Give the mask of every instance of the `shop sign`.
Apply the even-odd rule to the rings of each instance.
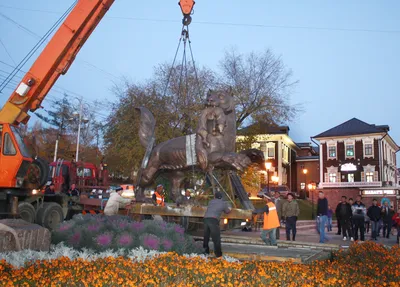
[[[351,163],[345,163],[347,164],[343,164],[341,167],[341,171],[357,171],[357,166]]]
[[[396,191],[394,190],[363,190],[362,193],[364,195],[396,195]]]

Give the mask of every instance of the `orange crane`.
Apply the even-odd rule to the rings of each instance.
[[[50,227],[63,220],[65,216],[65,206],[60,200],[51,198],[38,194],[36,190],[46,183],[48,172],[48,165],[41,160],[32,158],[24,143],[24,139],[19,132],[18,124],[27,124],[30,117],[28,111],[33,112],[38,109],[48,93],[59,77],[67,72],[81,48],[114,2],[114,0],[79,0],[19,84],[0,111],[0,216],[19,213],[22,218],[32,222],[35,221]],[[190,23],[190,15],[195,1],[181,0],[180,4],[184,18],[183,22]]]

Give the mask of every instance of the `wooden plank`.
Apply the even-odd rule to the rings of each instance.
[[[163,207],[159,206],[155,206],[151,204],[132,204],[130,212],[132,214],[146,214],[150,215],[173,216],[179,216],[196,217],[203,218],[208,207],[200,206],[182,206],[178,207],[174,205],[165,206]],[[243,220],[252,218],[252,213],[250,210],[246,210],[238,209],[234,208],[229,214],[222,213],[221,218],[234,219],[243,219]]]

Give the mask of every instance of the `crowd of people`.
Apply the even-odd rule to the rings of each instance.
[[[348,240],[353,241],[365,241],[366,233],[371,233],[370,240],[378,240],[378,237],[385,238],[389,238],[393,233],[393,229],[397,229],[397,243],[399,243],[400,233],[400,208],[396,213],[393,207],[389,205],[389,200],[384,200],[380,205],[377,199],[373,199],[372,205],[367,208],[362,201],[362,196],[357,196],[355,202],[350,197],[348,200],[346,196],[342,196],[341,201],[337,206],[334,212],[330,207],[324,193],[320,191],[317,208],[317,224],[320,235],[320,243],[327,242],[325,231],[326,226],[328,231],[332,231],[332,218],[334,213],[337,219],[338,227],[337,235],[342,235],[344,241]]]

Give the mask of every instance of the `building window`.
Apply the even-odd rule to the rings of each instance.
[[[329,176],[329,182],[337,182],[337,174],[335,173],[330,173]]]
[[[274,158],[275,156],[275,148],[273,147],[268,147],[267,151],[268,149],[268,158]]]
[[[329,158],[336,158],[336,146],[329,146]]]
[[[348,182],[354,182],[354,174],[348,174]]]
[[[374,176],[374,172],[366,172],[365,174],[366,178],[366,182],[373,182]]]
[[[350,145],[346,145],[346,157],[354,157],[354,145],[352,144],[348,144]]]
[[[364,155],[367,156],[371,156],[373,155],[372,144],[365,144],[364,149]]]

